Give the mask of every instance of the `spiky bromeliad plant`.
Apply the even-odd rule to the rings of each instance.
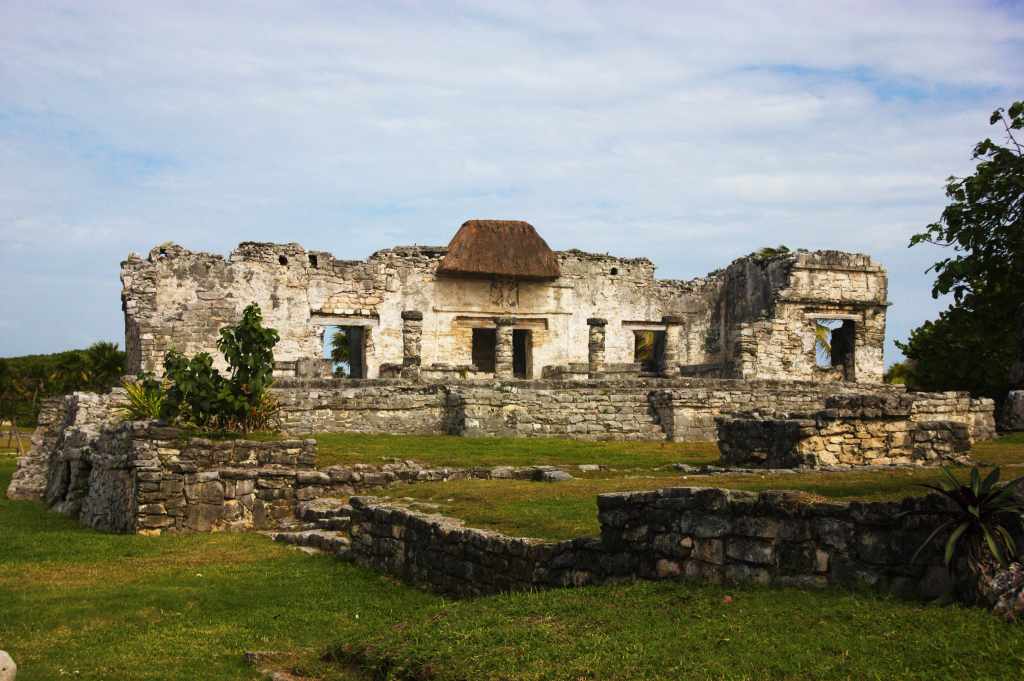
[[[971,471],[969,484],[961,483],[947,468],[941,467],[946,478],[937,484],[921,484],[955,503],[955,509],[950,512],[951,517],[934,529],[914,554],[912,561],[943,531],[950,530],[944,551],[944,563],[949,569],[959,557],[965,554],[968,567],[974,575],[980,573],[993,558],[1003,568],[1016,557],[1017,551],[1015,542],[1008,528],[1020,523],[1024,514],[1024,505],[1014,497],[1015,487],[1024,477],[999,485],[1000,469],[996,467],[983,479],[976,465]]]

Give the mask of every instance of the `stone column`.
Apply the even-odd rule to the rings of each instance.
[[[603,375],[605,366],[605,345],[607,320],[603,318],[588,318],[587,323],[589,327],[588,362],[588,366],[589,378],[594,379],[599,378]]]
[[[495,376],[499,379],[513,379],[513,326],[517,320],[512,317],[499,317],[495,319],[497,329],[496,334],[495,369]]]
[[[422,312],[414,310],[406,310],[400,314],[403,321],[403,365],[402,374],[403,378],[418,379],[421,362],[422,321],[423,317]]]
[[[678,370],[680,347],[680,332],[685,321],[684,317],[672,315],[667,315],[662,318],[662,323],[666,325],[665,338],[662,356],[659,361],[661,375],[665,377],[676,377],[680,374]]]

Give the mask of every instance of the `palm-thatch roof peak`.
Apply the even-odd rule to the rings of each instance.
[[[520,279],[553,279],[561,275],[558,258],[534,227],[525,221],[505,220],[478,220],[465,221],[448,246],[448,250],[438,269],[438,273],[477,276],[496,276]]]

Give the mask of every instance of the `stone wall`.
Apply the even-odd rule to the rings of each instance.
[[[359,565],[382,571],[443,592],[469,596],[551,586],[578,586],[593,582],[593,572],[578,569],[590,559],[600,560],[599,542],[593,538],[556,542],[506,536],[496,532],[467,528],[459,520],[409,510],[372,498],[352,497],[351,502],[351,557]]]
[[[62,435],[68,413],[69,402],[63,397],[43,399],[41,403],[37,427],[33,433],[29,451],[18,459],[16,468],[6,492],[7,497],[11,499],[32,500],[42,499],[45,494],[50,457],[49,453],[55,449]]]
[[[520,381],[465,380],[434,384],[403,380],[349,381],[341,379],[278,379],[273,393],[281,403],[284,429],[291,433],[334,432],[450,434],[471,436],[566,437],[577,439],[628,439],[690,441],[715,441],[717,416],[747,411],[808,412],[824,409],[827,397],[839,394],[903,395],[903,387],[883,384],[869,384],[723,379],[670,379],[592,380],[582,377],[574,380]],[[994,434],[991,400],[972,400],[963,393],[923,394],[914,402],[913,420],[958,420],[968,425],[975,439],[987,439]]]
[[[441,434],[450,432],[449,416],[446,404],[447,391],[444,385],[384,380],[368,381],[277,379],[271,393],[280,402],[282,425],[285,431],[293,433],[344,432],[393,434]]]
[[[915,394],[887,396],[875,395],[844,395],[827,398],[824,410],[801,414],[751,414],[718,418],[718,437],[723,465],[784,468],[844,465],[849,466],[906,464],[931,465],[966,459],[972,443],[970,404],[960,406],[968,413],[954,409],[962,400],[956,393],[950,393],[945,405],[939,396],[933,395],[925,398],[928,404],[915,413],[919,401]],[[959,420],[922,420],[939,414],[960,417]],[[978,435],[991,435],[987,430]],[[991,419],[991,404],[987,411]]]
[[[910,418],[914,421],[953,421],[967,425],[973,439],[979,441],[991,439],[996,436],[995,402],[988,398],[973,398],[967,392],[920,393],[910,393],[914,398]]]
[[[494,532],[467,528],[458,520],[409,510],[375,498],[354,497],[351,501],[351,554],[356,563],[452,594],[471,595],[553,586],[576,586],[632,577],[648,579],[696,579],[713,582],[773,584],[821,587],[830,585],[874,587],[907,596],[934,597],[944,592],[947,577],[937,541],[911,565],[911,556],[941,518],[935,513],[947,507],[938,495],[893,502],[822,502],[798,492],[773,491],[758,493],[694,487],[599,495],[598,502],[601,537],[551,541],[510,537]]]
[[[549,385],[451,386],[446,401],[451,415],[451,432],[471,437],[492,436],[521,437],[563,437],[588,440],[664,440],[665,434],[649,399],[651,385],[642,383],[576,383],[568,387],[555,384]]]
[[[227,258],[167,243],[152,249],[146,258],[133,254],[121,264],[128,370],[161,372],[163,354],[173,347],[187,354],[207,351],[223,366],[215,345],[220,327],[236,322],[246,304],[259,302],[268,325],[277,329],[282,339],[274,352],[283,369],[299,370],[301,361],[323,359],[323,335],[330,326],[359,326],[365,337],[366,378],[403,373],[437,381],[439,372],[422,372],[422,367],[470,367],[474,330],[503,327],[529,333],[530,354],[526,378],[542,377],[545,368],[591,363],[592,319],[604,320],[600,359],[611,366],[635,362],[636,330],[665,332],[664,374],[695,374],[721,377],[820,380],[881,381],[887,280],[884,270],[867,256],[830,251],[789,253],[770,258],[747,257],[709,275],[685,281],[655,279],[653,263],[644,258],[628,259],[573,250],[557,253],[561,275],[552,281],[523,281],[490,276],[447,276],[436,272],[447,249],[440,247],[394,247],[359,261],[342,260],[322,251],[308,251],[299,245],[244,242]],[[816,370],[813,347],[815,317],[849,320],[856,328],[853,360],[844,372]],[[510,347],[502,343],[498,354],[508,361]]]
[[[104,428],[83,446],[56,450],[51,459],[51,472],[45,502],[54,509],[77,518],[83,525],[110,532],[208,531],[218,529],[266,528],[294,515],[295,503],[330,493],[330,476],[315,470],[315,440],[291,440],[267,442],[240,440],[213,441],[200,438],[187,438],[180,429],[162,427],[146,422],[130,422]]]
[[[947,507],[939,496],[909,498],[898,502],[822,502],[800,492],[772,491],[758,493],[710,488],[677,488],[658,491],[608,494],[598,496],[602,546],[634,574],[644,578],[698,578],[706,581],[813,586],[872,586],[904,595],[932,597],[942,594],[947,576],[937,541],[912,564],[909,559],[942,518],[934,513]]]
[[[716,417],[724,414],[755,411],[794,412],[807,412],[824,408],[826,398],[838,394],[865,394],[898,395],[904,392],[903,387],[884,384],[856,383],[821,383],[812,381],[744,380],[697,378],[672,381],[652,394],[651,399],[669,441],[714,441],[716,437]]]

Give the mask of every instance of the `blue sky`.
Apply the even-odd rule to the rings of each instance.
[[[906,248],[908,237],[940,215],[946,176],[971,172],[971,146],[989,134],[988,113],[1024,96],[1024,8],[1018,3],[791,3],[755,8],[742,1],[685,6],[681,3],[328,3],[61,3],[6,0],[0,7],[0,262],[7,284],[0,300],[0,356],[81,347],[101,338],[123,342],[118,276],[120,260],[166,241],[227,254],[240,240],[294,241],[350,259],[403,243],[445,244],[463,220],[475,217],[526,219],[554,246],[652,258],[662,278],[698,277],[766,244],[868,252],[889,268],[891,302],[886,359],[899,358],[892,343],[945,305],[931,298],[927,267],[942,255],[937,247]]]

